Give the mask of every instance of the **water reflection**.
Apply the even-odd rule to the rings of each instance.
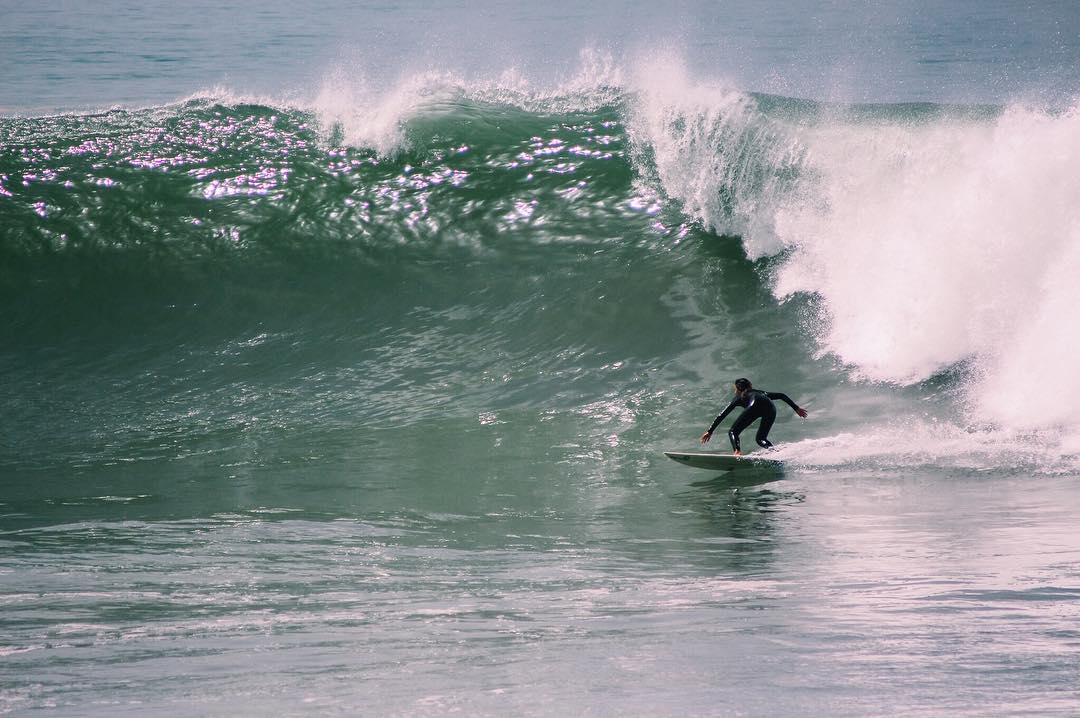
[[[745,468],[741,468],[717,475],[705,480],[693,482],[690,485],[696,488],[702,488],[715,491],[723,491],[758,486],[782,480],[785,476],[783,466],[757,465],[750,465]]]
[[[640,540],[647,528],[640,525],[636,528],[639,539],[631,546],[622,546],[621,550],[632,550],[638,562],[664,566],[685,576],[707,576],[737,583],[773,572],[785,507],[801,503],[805,496],[795,491],[785,491],[773,489],[784,476],[783,471],[775,468],[748,467],[742,470],[719,474],[701,473],[705,477],[670,495],[670,513],[657,529],[665,532],[664,538],[651,541]]]

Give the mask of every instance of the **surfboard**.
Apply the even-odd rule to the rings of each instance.
[[[677,462],[695,468],[710,470],[730,470],[754,467],[758,468],[773,467],[778,468],[782,467],[782,461],[774,459],[752,455],[736,456],[730,453],[712,452],[690,452],[666,451],[664,455]]]

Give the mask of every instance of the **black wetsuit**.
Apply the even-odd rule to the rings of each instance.
[[[786,394],[752,389],[741,396],[737,395],[721,413],[717,416],[709,430],[710,435],[729,413],[736,407],[743,407],[744,410],[735,421],[729,430],[728,434],[734,451],[741,451],[739,434],[757,419],[761,419],[755,438],[757,444],[765,449],[773,446],[767,437],[776,417],[776,409],[772,399],[782,400],[798,413],[799,408]]]

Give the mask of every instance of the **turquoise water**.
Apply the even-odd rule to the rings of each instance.
[[[1071,5],[970,4],[943,9],[919,3],[853,9],[836,4],[559,6],[424,4],[108,4],[2,5],[0,108],[0,712],[72,715],[447,715],[1073,715],[1080,696],[1080,548],[1073,518],[1080,507],[1076,302],[1080,252],[1080,115],[1076,109],[1077,19]],[[740,375],[808,406],[806,421],[782,408],[772,435],[785,468],[726,475],[685,468],[663,457],[664,449],[693,449]]]

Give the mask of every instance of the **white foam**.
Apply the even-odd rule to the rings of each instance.
[[[970,473],[1023,473],[1031,475],[1075,474],[1080,468],[1080,452],[1069,444],[1070,434],[1057,430],[1018,431],[987,425],[979,428],[965,427],[924,417],[903,417],[860,427],[852,432],[782,444],[774,454],[790,466],[806,470],[903,471],[930,469],[936,473],[952,470]]]
[[[818,196],[785,206],[776,217],[777,236],[792,252],[778,272],[775,290],[779,297],[807,291],[823,298],[826,313],[818,334],[823,347],[854,367],[857,374],[871,380],[903,384],[919,382],[961,361],[972,362],[975,378],[967,387],[968,402],[977,420],[989,420],[1008,430],[1043,429],[1078,423],[1072,407],[1080,403],[1080,382],[1074,370],[1080,347],[1080,325],[1071,309],[1079,304],[1080,176],[1080,113],[1057,115],[1014,106],[990,121],[938,121],[922,125],[835,125],[803,134]]]
[[[421,74],[408,78],[386,90],[371,86],[363,75],[339,67],[326,77],[312,103],[312,107],[325,127],[336,126],[342,130],[344,144],[375,149],[381,155],[388,155],[404,146],[404,122],[426,104],[433,104],[446,99],[458,83],[451,76],[440,73]]]
[[[653,168],[666,194],[679,200],[687,213],[719,232],[743,235],[748,254],[753,258],[772,253],[780,248],[771,229],[771,217],[777,210],[771,203],[782,194],[786,181],[779,169],[800,163],[803,150],[793,134],[778,131],[778,127],[764,120],[751,97],[727,81],[702,82],[691,78],[680,57],[662,54],[640,59],[630,85],[634,99],[627,127],[634,146],[639,149],[638,170],[648,173]]]
[[[514,67],[504,68],[485,76],[466,76],[444,68],[418,70],[404,73],[393,82],[375,81],[365,75],[363,68],[340,65],[328,72],[314,98],[307,103],[325,128],[336,127],[341,130],[343,144],[374,149],[381,155],[389,155],[407,146],[407,121],[421,114],[431,115],[461,99],[486,103],[507,105],[535,112],[563,113],[593,108],[616,100],[622,80],[621,70],[610,54],[588,49],[580,52],[577,65],[560,78],[539,82]]]
[[[777,232],[785,246],[795,250],[777,275],[776,292],[782,297],[804,290],[825,298],[829,320],[820,337],[826,347],[869,379],[900,383],[917,382],[957,362],[974,357],[986,364],[1016,348],[1019,330],[1044,299],[1045,275],[1060,259],[1080,212],[1073,200],[1080,195],[1080,179],[1071,168],[1080,157],[1080,124],[1074,116],[1057,117],[1014,107],[992,122],[939,121],[924,125],[835,125],[802,133],[816,195],[783,207],[776,217]]]
[[[963,362],[972,371],[966,394],[975,421],[989,421],[1006,430],[1053,429],[1080,425],[1072,406],[1080,404],[1080,378],[1074,370],[1080,351],[1080,324],[1072,313],[1080,299],[1080,173],[1080,108],[1058,113],[1012,105],[993,117],[857,119],[846,116],[779,119],[765,116],[750,97],[722,85],[690,79],[676,65],[644,74],[631,125],[635,141],[654,152],[657,176],[667,194],[681,201],[687,212],[717,232],[742,234],[748,257],[782,254],[773,285],[780,300],[802,293],[818,297],[821,311],[813,328],[822,352],[836,356],[857,378],[889,384],[912,385]],[[1059,437],[1053,443],[1066,452],[1071,440]],[[795,166],[798,179],[785,180]]]
[[[1026,258],[1039,269],[1030,289],[1027,303],[1019,309],[1013,325],[1007,328],[997,351],[987,352],[986,367],[972,389],[976,408],[990,418],[1010,426],[1032,426],[1077,425],[1080,400],[1080,321],[1077,314],[1080,301],[1080,219],[1073,218],[1070,226],[1057,227],[1053,237],[1044,237],[1042,243],[1058,245],[1046,248],[1034,247],[1034,253],[1046,251],[1049,255]],[[1080,454],[1080,432],[1066,440],[1066,450]],[[1074,191],[1078,188],[1075,179],[1069,185]]]

